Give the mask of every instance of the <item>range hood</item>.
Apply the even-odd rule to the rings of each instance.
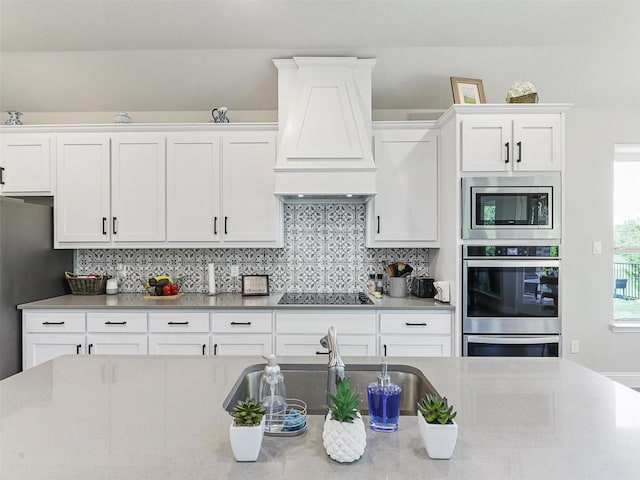
[[[291,59],[278,59],[272,60],[278,69],[278,111],[279,131],[277,159],[275,169],[275,193],[287,199],[303,198],[308,199],[364,199],[376,194],[375,165],[372,152],[371,115],[371,76],[376,60],[351,57],[295,57]]]

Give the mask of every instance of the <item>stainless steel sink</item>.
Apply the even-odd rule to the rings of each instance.
[[[323,364],[280,364],[281,370],[284,375],[287,397],[301,399],[307,404],[308,414],[325,414],[327,375],[327,366]],[[417,411],[417,403],[428,393],[438,393],[420,370],[407,365],[394,365],[388,364],[388,371],[392,381],[402,388],[401,403],[401,415],[415,415]],[[261,375],[264,369],[264,364],[256,364],[246,368],[239,377],[223,404],[225,410],[231,411],[238,401],[250,397],[258,399]],[[351,377],[351,386],[356,388],[362,401],[359,407],[362,414],[368,414],[366,389],[368,384],[377,381],[377,377],[380,370],[379,365],[347,364],[346,369],[347,377]]]

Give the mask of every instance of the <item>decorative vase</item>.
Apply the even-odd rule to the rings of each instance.
[[[21,125],[23,124],[20,118],[23,113],[15,110],[9,110],[5,112],[9,114],[9,119],[4,123],[7,125]]]
[[[429,457],[433,459],[449,459],[452,455],[456,446],[458,431],[458,425],[454,420],[448,424],[433,424],[427,423],[422,414],[418,413],[418,418],[420,433],[423,443]]]
[[[509,98],[508,103],[538,103],[538,94],[534,92],[534,93],[527,94],[519,96]]]
[[[115,114],[114,119],[114,123],[119,124],[125,124],[132,123],[132,119],[127,112],[119,112]]]
[[[366,445],[366,430],[362,418],[360,414],[354,419],[353,423],[341,422],[331,419],[331,412],[326,417],[322,434],[324,447],[329,457],[338,462],[343,463],[349,463],[357,460],[363,455]]]
[[[264,435],[265,422],[266,416],[263,416],[260,424],[255,426],[236,426],[232,420],[230,428],[230,441],[235,460],[241,462],[245,462],[256,461],[259,455]]]

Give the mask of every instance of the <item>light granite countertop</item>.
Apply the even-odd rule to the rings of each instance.
[[[367,309],[442,309],[451,310],[455,307],[448,303],[442,303],[430,298],[419,298],[412,295],[400,298],[392,297],[385,295],[380,299],[370,296],[374,304],[369,305],[277,305],[283,294],[274,294],[266,296],[244,296],[240,294],[226,293],[211,296],[204,294],[188,293],[176,298],[165,298],[147,299],[144,294],[90,295],[66,295],[18,305],[18,309],[107,309],[111,308],[128,309],[219,309],[230,308],[253,309]]]
[[[63,356],[0,382],[0,476],[3,480],[62,479],[136,479],[324,479],[433,479],[514,480],[525,479],[582,480],[637,479],[640,471],[640,394],[566,359],[498,358],[393,358],[392,364],[409,364],[421,369],[439,392],[448,397],[458,411],[459,439],[451,460],[430,460],[421,444],[416,417],[403,415],[396,433],[367,432],[367,448],[362,458],[353,464],[338,464],[327,457],[322,446],[322,416],[309,416],[307,432],[297,437],[265,437],[257,463],[235,463],[227,436],[231,418],[223,408],[223,402],[244,367],[263,361],[257,357],[219,357],[103,356]],[[280,363],[322,362],[314,357],[282,357]],[[353,363],[376,363],[377,358],[346,358],[347,370]]]

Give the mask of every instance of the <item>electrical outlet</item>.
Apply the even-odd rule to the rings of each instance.
[[[602,254],[602,242],[600,241],[593,241],[593,254]]]
[[[579,340],[572,340],[571,343],[570,349],[572,354],[579,354],[580,352],[580,347]]]
[[[239,270],[239,265],[231,265],[230,272],[231,277],[238,277],[240,273]]]

